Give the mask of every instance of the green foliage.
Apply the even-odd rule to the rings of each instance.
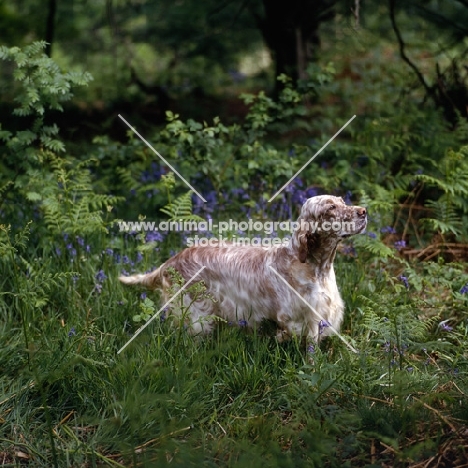
[[[180,120],[176,114],[168,114],[168,125],[151,140],[197,189],[218,190],[219,213],[208,203],[212,216],[266,216],[268,209],[280,219],[293,217],[308,189],[346,195],[346,191],[369,210],[368,233],[351,239],[336,260],[337,280],[347,308],[342,335],[359,353],[354,353],[336,337],[327,338],[321,347],[307,348],[297,340],[279,344],[260,329],[250,333],[219,320],[219,327],[211,337],[192,337],[183,325],[189,307],[180,294],[172,306],[182,320],[166,320],[165,314],[154,317],[157,296],[149,298],[118,283],[117,276],[150,270],[184,246],[180,237],[152,239],[145,234],[117,233],[108,228],[117,218],[144,219],[154,213],[170,220],[199,220],[197,199],[174,174],[153,163],[153,154],[133,135],[126,144],[111,141],[108,136],[97,139],[92,160],[80,161],[57,148],[41,146],[38,111],[49,112],[53,96],[47,91],[28,94],[28,80],[19,81],[21,96],[30,96],[34,121],[1,136],[5,142],[0,194],[3,198],[0,232],[0,308],[4,318],[0,325],[0,453],[5,463],[18,464],[21,458],[36,466],[282,466],[352,466],[426,464],[446,446],[454,465],[464,458],[464,435],[468,422],[467,300],[468,278],[464,261],[452,263],[439,256],[436,262],[416,263],[394,246],[404,238],[412,248],[424,248],[441,234],[457,244],[466,231],[466,150],[461,132],[448,130],[436,112],[419,109],[412,100],[398,108],[389,103],[380,116],[362,116],[301,173],[302,185],[293,185],[280,204],[265,207],[267,198],[304,165],[349,117],[334,110],[311,120],[303,101],[305,91],[339,92],[330,67],[312,69],[310,83],[295,90],[283,76],[284,92],[277,101],[262,92],[247,98],[252,105],[245,122],[235,125]],[[199,282],[189,286],[192,300],[210,298],[205,286]],[[38,61],[28,52],[38,74],[54,69],[48,61]],[[176,270],[170,272],[174,294],[186,283]],[[132,334],[150,318],[155,317],[138,337]],[[229,191],[238,189],[248,199],[235,199]],[[291,143],[289,131],[299,136]],[[116,354],[134,336],[129,346]]]
[[[14,113],[21,116],[33,115],[38,117],[43,116],[47,109],[56,110],[63,110],[61,103],[70,100],[73,95],[71,91],[72,87],[87,85],[92,79],[90,73],[62,72],[56,62],[46,56],[43,52],[46,43],[41,40],[21,49],[17,47],[8,48],[4,46],[0,46],[0,60],[11,60],[17,65],[12,77],[21,85],[20,91],[14,100],[19,104]],[[42,141],[45,147],[47,142]]]
[[[468,213],[468,147],[466,146],[457,151],[449,150],[444,158],[437,164],[435,176],[423,174],[417,175],[417,180],[420,180],[424,186],[435,187],[443,192],[437,200],[428,200],[426,204],[431,210],[433,217],[423,219],[433,230],[443,235],[449,233],[459,237],[465,232],[464,227],[464,222]]]
[[[140,313],[133,316],[133,322],[147,321],[152,317],[155,312],[155,304],[150,298],[146,297],[145,298],[140,304],[139,304],[141,312]]]
[[[170,203],[161,209],[161,211],[169,216],[169,221],[204,221],[204,219],[192,213],[192,192],[191,190],[186,193],[180,196],[174,200],[174,202]]]

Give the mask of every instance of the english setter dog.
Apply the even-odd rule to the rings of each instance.
[[[214,328],[216,319],[220,318],[230,323],[253,327],[265,319],[275,321],[278,327],[277,338],[281,341],[296,335],[317,342],[332,331],[338,332],[343,318],[344,305],[337,286],[333,264],[338,245],[343,238],[363,232],[367,223],[366,209],[358,206],[347,206],[341,198],[329,195],[310,197],[304,204],[291,239],[289,243],[266,248],[257,246],[194,246],[180,252],[151,273],[119,277],[122,283],[133,285],[139,284],[150,289],[161,289],[166,302],[170,298],[171,280],[170,266],[178,271],[187,283],[203,266],[204,268],[193,281],[203,281],[209,295],[191,298],[189,289],[183,293],[183,303],[187,309],[184,314],[185,323],[193,334],[208,334]],[[180,316],[181,311],[174,307],[169,313]]]

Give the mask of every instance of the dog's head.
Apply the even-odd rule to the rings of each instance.
[[[367,224],[367,212],[365,208],[358,206],[349,206],[345,204],[342,198],[329,195],[323,195],[310,198],[305,202],[301,210],[294,236],[295,242],[297,243],[299,260],[304,264],[311,251],[319,249],[329,249],[333,248],[333,252],[337,244],[340,240],[346,237],[363,232]]]

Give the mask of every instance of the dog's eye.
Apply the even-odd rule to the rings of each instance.
[[[335,204],[331,204],[328,209],[330,210],[334,210],[336,207],[336,205]]]

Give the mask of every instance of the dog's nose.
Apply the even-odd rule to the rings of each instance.
[[[367,212],[366,208],[360,207],[358,207],[357,210],[357,214],[361,217],[365,217],[367,213]]]

